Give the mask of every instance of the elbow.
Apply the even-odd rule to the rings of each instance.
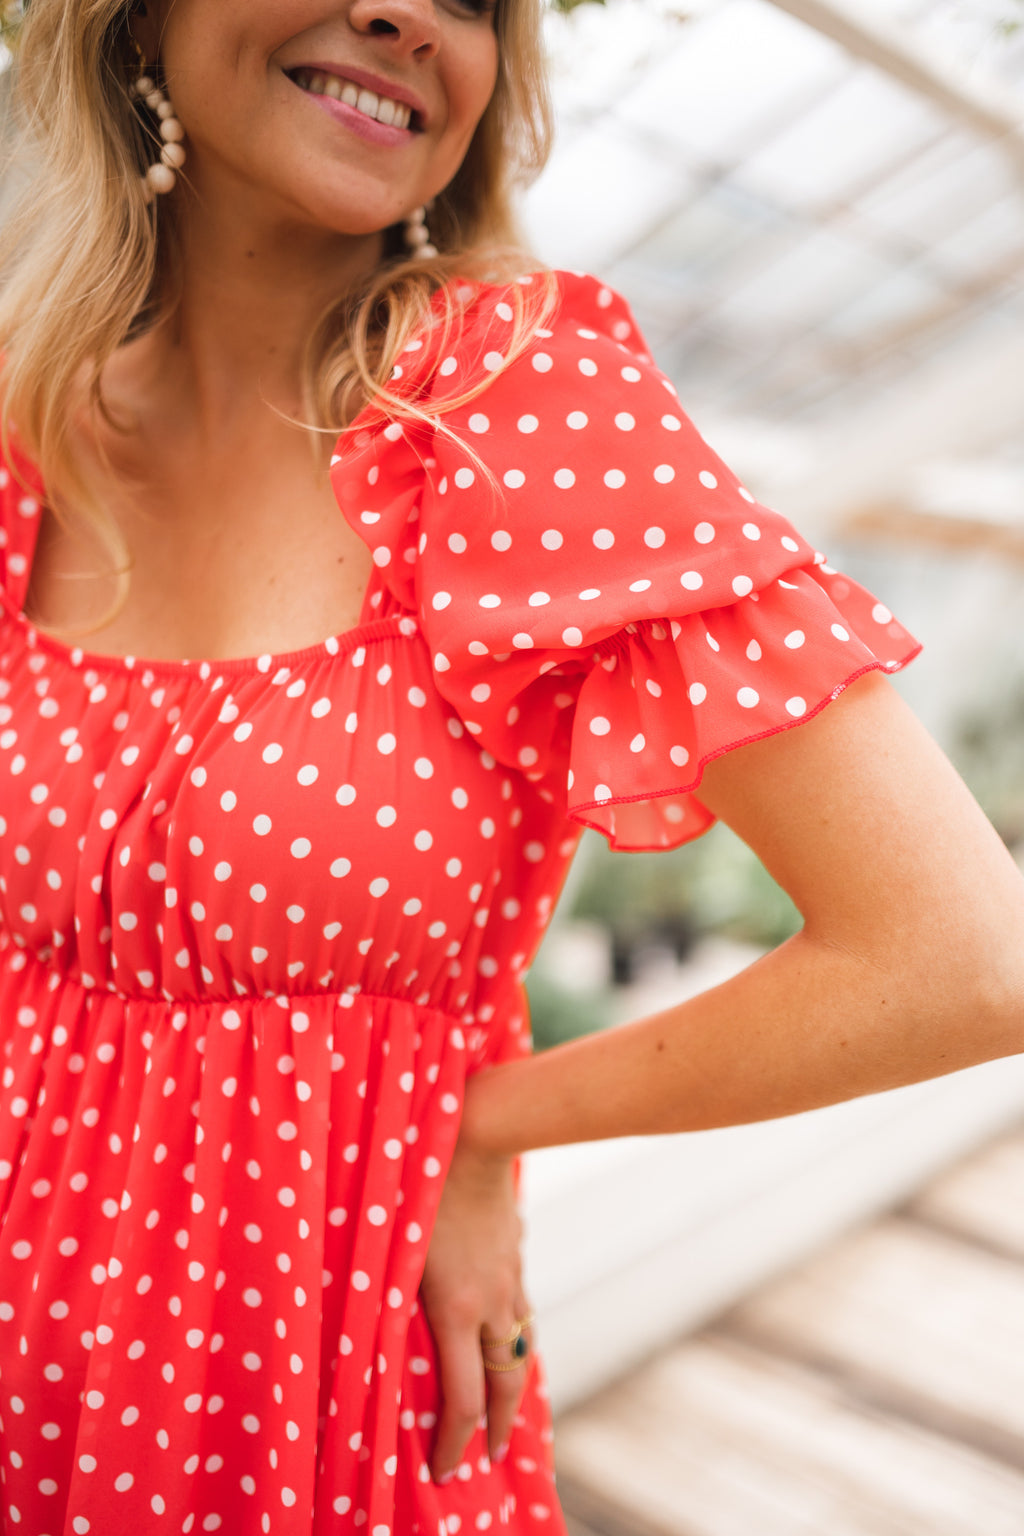
[[[1024,1052],[1024,922],[1020,932],[1009,937],[1007,942],[999,942],[996,935],[988,935],[988,943],[968,945],[938,972],[938,980],[942,998],[942,1012],[947,1019],[953,1055],[961,1056],[963,1066]]]

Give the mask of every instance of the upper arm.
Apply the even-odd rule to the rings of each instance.
[[[948,760],[885,679],[874,672],[853,684],[814,719],[768,739],[736,749],[708,765],[699,793],[701,800],[748,843],[802,911],[807,936],[846,947],[925,988],[963,972],[997,967],[1014,988],[1024,980],[1024,884],[1005,848]]]

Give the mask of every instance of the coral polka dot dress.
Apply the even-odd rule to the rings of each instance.
[[[503,371],[517,286],[462,288],[459,328],[427,325],[409,346],[394,387],[412,389],[424,419],[393,421],[370,410],[340,442],[332,470],[340,510],[373,551],[374,574],[359,627],[297,653],[209,663],[95,656],[37,632],[23,614],[42,491],[24,463],[0,473],[0,1192],[0,1457],[3,1530],[41,1536],[207,1532],[419,1536],[565,1532],[553,1486],[546,1396],[536,1358],[506,1460],[491,1466],[478,1430],[452,1483],[436,1487],[427,1470],[440,1398],[435,1350],[416,1294],[469,1072],[530,1048],[521,983],[585,823],[622,848],[665,848],[700,833],[712,820],[698,797],[702,765],[722,751],[809,719],[861,672],[898,669],[918,648],[890,614],[747,493],[701,440],[647,355],[624,302],[590,278],[558,275],[556,309]]]

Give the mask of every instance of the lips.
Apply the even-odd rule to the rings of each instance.
[[[369,118],[388,127],[419,132],[422,128],[422,113],[409,102],[370,87],[365,80],[356,80],[345,74],[309,66],[304,66],[287,72],[295,85],[307,93],[339,101]]]

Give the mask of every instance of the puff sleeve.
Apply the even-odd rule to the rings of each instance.
[[[509,365],[501,367],[513,309],[494,288],[480,302],[463,353],[495,371],[483,392],[439,417],[445,427],[421,453],[417,556],[406,563],[422,630],[431,649],[436,685],[485,749],[562,797],[569,817],[598,829],[620,849],[664,849],[696,836],[714,820],[697,794],[705,764],[725,751],[807,721],[863,672],[899,670],[920,648],[882,603],[833,568],[781,516],[759,504],[704,442],[681,408],[672,385],[653,365],[624,300],[592,279],[559,274],[559,310]],[[409,478],[412,445],[394,443]]]

